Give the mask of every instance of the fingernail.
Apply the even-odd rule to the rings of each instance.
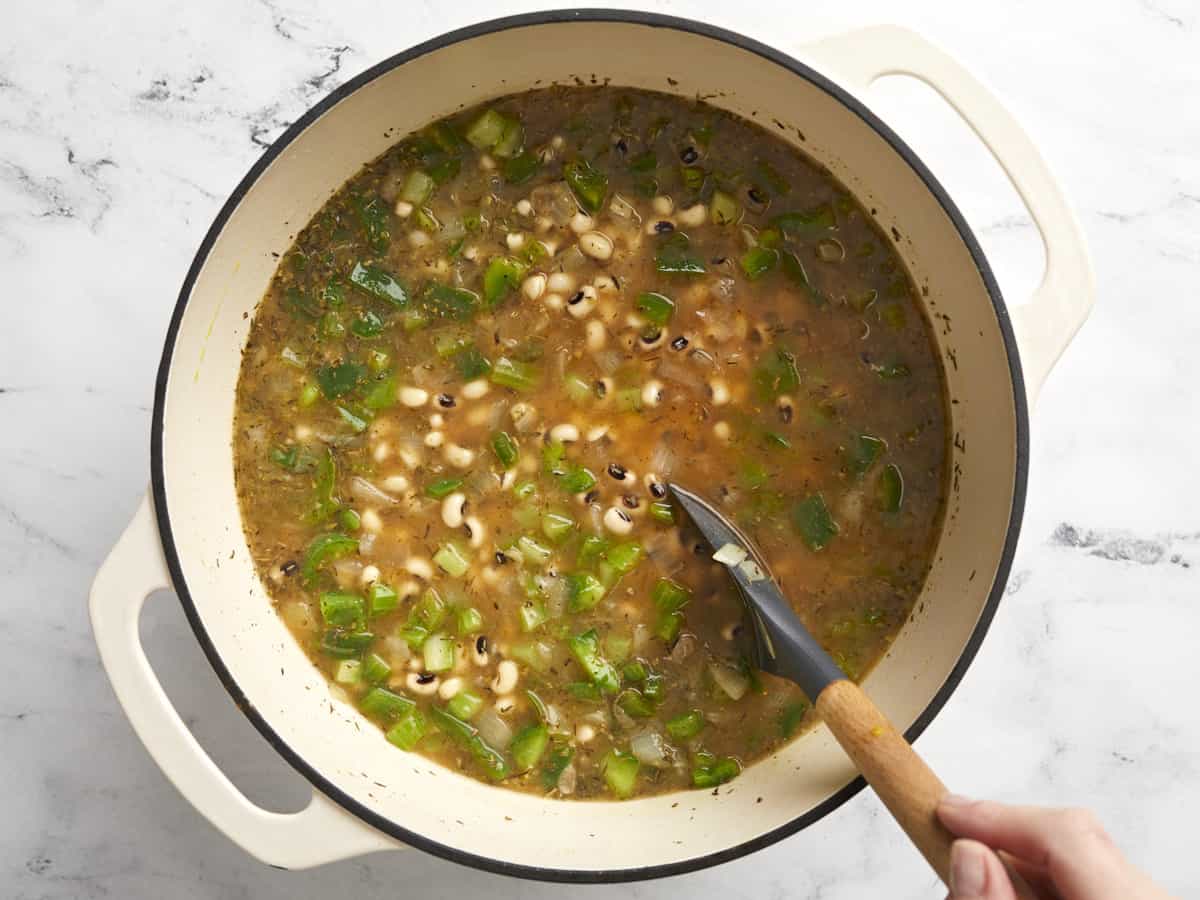
[[[943,796],[940,801],[940,805],[955,806],[962,806],[969,805],[975,801],[971,798],[957,794],[950,793]]]
[[[985,887],[986,875],[985,849],[981,845],[968,841],[957,841],[952,845],[951,864],[951,890],[956,896],[971,897],[982,896]]]

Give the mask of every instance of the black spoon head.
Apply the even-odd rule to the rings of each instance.
[[[803,624],[786,600],[760,552],[743,532],[710,503],[695,493],[675,483],[668,483],[670,492],[709,544],[718,551],[730,545],[746,553],[744,560],[725,566],[747,608],[752,625],[755,665],[761,670],[797,682],[813,700],[827,684],[846,677]]]

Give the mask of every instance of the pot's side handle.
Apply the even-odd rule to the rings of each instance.
[[[869,27],[802,46],[798,55],[861,97],[874,80],[890,75],[910,75],[930,86],[953,108],[985,144],[1017,190],[1037,226],[1045,248],[1046,264],[1043,279],[1029,303],[1012,312],[1030,404],[1035,401],[1043,382],[1088,315],[1094,302],[1094,279],[1081,229],[1048,167],[1024,130],[992,93],[953,58],[916,33],[897,26]]]
[[[212,761],[175,710],[150,665],[140,641],[138,623],[144,600],[155,590],[171,587],[149,494],[95,577],[89,599],[90,615],[99,654],[120,703],[137,734],[164,773],[195,808],[230,839],[262,862],[285,869],[304,868],[371,852],[405,846],[376,831],[316,791],[307,807],[295,814],[282,814],[265,810],[250,802]]]

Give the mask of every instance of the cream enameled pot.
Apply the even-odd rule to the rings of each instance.
[[[819,728],[744,772],[731,790],[645,798],[623,803],[556,801],[499,789],[427,764],[413,765],[351,707],[333,701],[325,682],[275,615],[252,564],[239,519],[230,442],[239,359],[256,305],[294,234],[342,183],[402,135],[448,113],[497,95],[579,78],[708,98],[717,106],[782,127],[776,132],[824,164],[873,211],[926,293],[952,397],[953,485],[936,559],[916,612],[864,686],[895,724],[914,739],[942,707],[970,662],[996,609],[1016,543],[1026,483],[1028,402],[1089,311],[1094,288],[1080,232],[1058,188],[1028,138],[989,93],[949,57],[908,31],[889,27],[860,31],[797,49],[796,59],[743,37],[691,22],[632,12],[568,11],[509,18],[454,32],[387,60],[333,93],[286,132],[239,183],[198,250],[171,321],[158,376],[152,428],[152,491],[94,581],[90,612],[103,663],[133,727],[163,770],[193,805],[229,837],[263,862],[294,869],[407,844],[484,869],[527,877],[576,881],[616,881],[685,872],[745,854],[818,821],[863,786],[829,732]],[[917,76],[951,103],[993,152],[1026,203],[1046,245],[1046,277],[1029,303],[1014,312],[1006,309],[983,255],[951,200],[915,155],[856,98],[876,77],[896,73]],[[314,785],[312,803],[296,815],[265,812],[246,799],[207,756],[169,703],[139,644],[137,618],[146,595],[172,585],[205,652],[232,697],[276,750]]]

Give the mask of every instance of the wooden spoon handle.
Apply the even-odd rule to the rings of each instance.
[[[925,762],[856,684],[846,679],[828,684],[816,699],[816,710],[859,770],[906,833],[945,884],[949,884],[951,847],[954,838],[936,817],[936,807],[948,790]]]
[[[848,680],[837,680],[825,687],[817,698],[816,709],[848,755],[917,848],[946,885],[950,884],[950,854],[954,836],[937,820],[936,809],[947,788],[858,685]],[[1037,900],[1034,891],[1001,854],[1017,897],[1023,900]]]

